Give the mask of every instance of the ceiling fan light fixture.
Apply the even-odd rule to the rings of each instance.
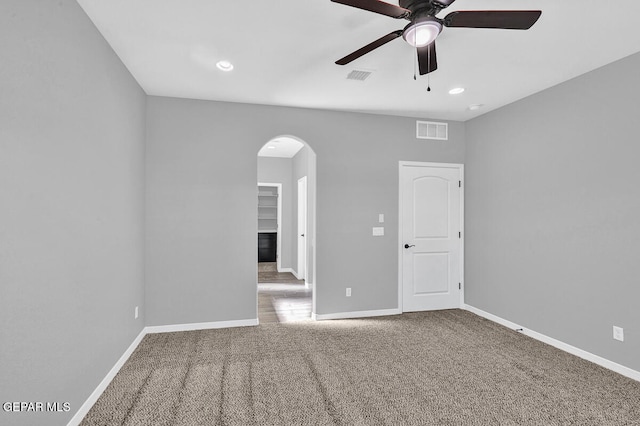
[[[403,37],[407,43],[414,47],[422,47],[431,44],[438,36],[442,29],[442,25],[439,21],[432,17],[426,17],[414,21],[405,28],[403,32]]]

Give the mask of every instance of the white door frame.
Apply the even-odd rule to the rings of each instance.
[[[461,287],[459,305],[460,307],[464,306],[464,292],[465,288],[464,273],[464,240],[465,236],[464,227],[464,164],[448,163],[418,162],[412,161],[399,161],[399,190],[398,251],[398,307],[400,312],[403,312],[403,266],[402,259],[404,247],[403,234],[403,200],[402,171],[404,166],[421,167],[448,168],[459,169],[462,184],[460,192],[460,227],[461,231],[460,246],[460,277]]]
[[[305,283],[308,281],[307,268],[308,259],[307,259],[309,235],[308,234],[308,185],[307,176],[303,176],[297,180],[297,227],[296,231],[297,243],[297,259],[296,272],[299,279],[304,279]],[[304,236],[302,240],[303,244],[301,248],[300,241],[301,226],[300,221],[301,217],[304,221],[304,226],[302,229]],[[304,200],[300,200],[301,190],[303,188]],[[303,250],[303,256],[299,256]],[[301,206],[303,207],[302,212],[301,211]]]
[[[277,189],[277,225],[276,229],[277,233],[277,246],[276,251],[277,267],[277,271],[280,272],[281,270],[281,246],[282,234],[281,230],[282,218],[282,183],[266,183],[258,182],[257,186],[276,187]],[[256,240],[257,242],[257,235]]]

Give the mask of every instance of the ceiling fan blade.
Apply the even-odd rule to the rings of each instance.
[[[360,57],[385,44],[397,38],[403,34],[403,30],[397,30],[382,37],[367,45],[344,57],[335,62],[336,64],[341,65],[345,65]]]
[[[406,18],[411,14],[411,11],[392,4],[376,0],[331,0],[331,1],[361,9],[373,12],[399,19]]]
[[[523,10],[503,11],[458,11],[448,14],[444,19],[444,26],[451,27],[482,28],[509,29],[518,29],[525,30],[530,28],[538,19],[542,12],[538,10],[533,10],[527,11]]]
[[[417,48],[419,71],[420,75],[427,74],[436,70],[437,68],[437,63],[435,41],[428,45]]]

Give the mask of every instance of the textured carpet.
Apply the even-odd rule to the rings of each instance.
[[[464,311],[450,310],[369,319],[273,324],[252,327],[147,335],[85,418],[82,425],[479,425],[640,425],[640,383],[629,379]]]

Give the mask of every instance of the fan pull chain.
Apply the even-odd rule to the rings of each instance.
[[[414,81],[418,80],[417,79],[417,75],[416,77],[417,71],[417,54],[418,50],[416,46],[416,55],[414,55]],[[416,43],[416,35],[414,30],[414,47]]]
[[[427,93],[431,91],[430,84],[430,77],[431,71],[430,66],[431,64],[430,59],[430,55],[431,51],[429,48],[428,53],[428,61],[429,67],[428,71],[429,71],[427,75],[428,81]]]

